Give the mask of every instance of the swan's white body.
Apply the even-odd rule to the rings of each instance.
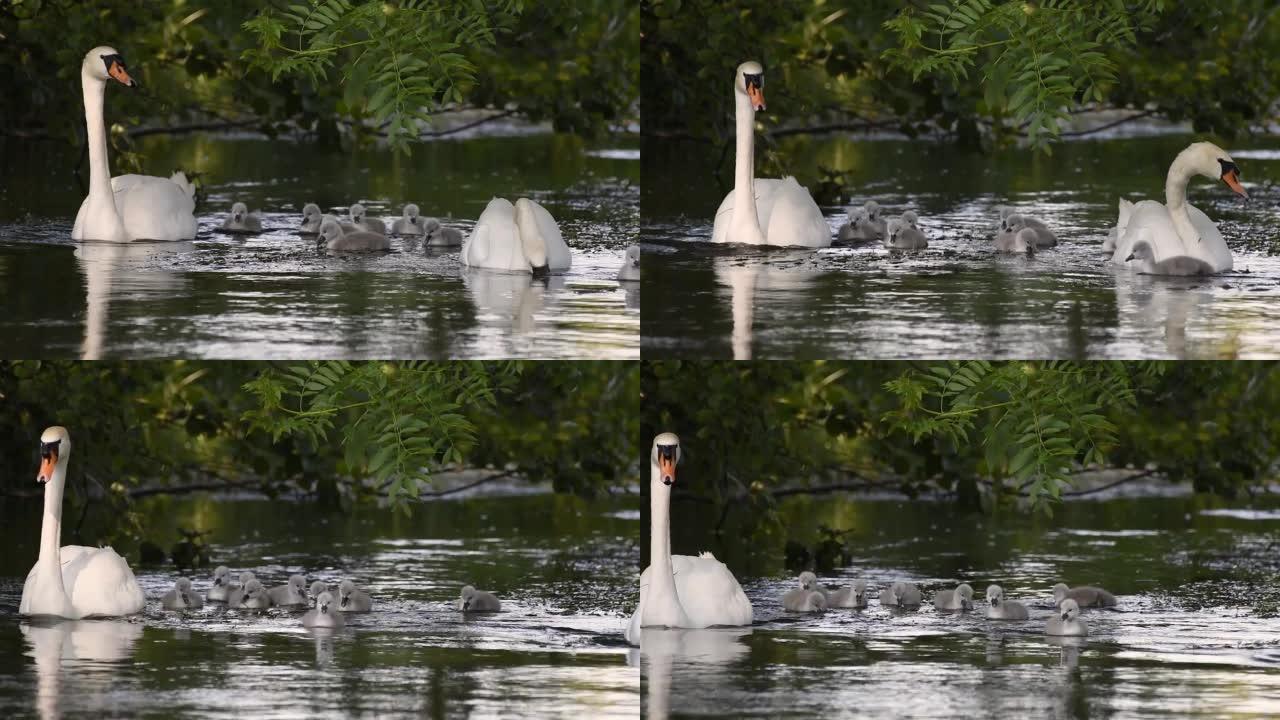
[[[63,493],[70,450],[69,436],[63,427],[50,427],[41,438],[43,459],[39,477],[46,484],[44,510],[39,556],[25,582],[19,608],[21,615],[48,615],[71,619],[99,616],[122,616],[140,612],[145,604],[145,598],[127,562],[110,547],[63,546],[59,549]],[[52,455],[44,455],[44,449],[54,443],[58,443]]]
[[[514,205],[504,198],[494,198],[488,204],[478,220],[471,234],[462,245],[461,260],[465,266],[499,271],[528,273],[537,270],[555,272],[567,271],[571,264],[571,254],[553,217],[537,202],[522,197]]]
[[[671,555],[669,505],[677,457],[659,448],[673,448],[678,453],[678,438],[668,432],[655,438],[651,456],[651,565],[641,573],[639,603],[624,634],[631,645],[640,645],[642,627],[700,628],[750,625],[753,620],[753,608],[738,582],[728,568],[707,551],[697,556]]]
[[[194,187],[180,171],[167,178],[132,174],[110,178],[103,107],[106,82],[113,78],[129,86],[135,85],[124,69],[124,62],[113,48],[102,46],[89,51],[82,64],[81,78],[89,152],[90,176],[89,193],[79,209],[72,232],[72,240],[95,240],[119,242],[138,240],[179,240],[195,238],[197,227],[194,211]]]
[[[1147,274],[1214,274],[1232,270],[1232,254],[1215,224],[1202,212],[1186,202],[1186,187],[1192,176],[1221,177],[1236,193],[1248,197],[1238,180],[1239,172],[1228,154],[1210,142],[1193,143],[1175,158],[1167,174],[1165,203],[1148,200],[1133,204],[1127,218],[1122,204],[1112,262],[1133,267]]]
[[[759,64],[749,61],[739,66],[735,75],[736,133],[735,186],[724,199],[716,212],[712,238],[713,242],[820,248],[831,246],[831,230],[810,193],[791,176],[780,179],[755,179],[754,174],[754,116],[757,108],[764,109],[761,85],[747,86],[746,77],[762,78],[763,70]]]

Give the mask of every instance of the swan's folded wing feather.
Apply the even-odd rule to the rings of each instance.
[[[725,565],[712,557],[697,557],[673,555],[672,563],[679,601],[690,621],[690,627],[709,627],[715,625],[738,626],[751,624],[753,617],[753,608],[736,579]]]
[[[831,229],[809,192],[791,176],[779,181],[771,181],[770,202],[761,205],[761,227],[767,229],[766,236],[770,245],[796,246],[818,248],[830,246],[832,237]]]
[[[64,588],[73,606],[84,616],[98,615],[105,616],[126,615],[140,611],[145,603],[145,599],[127,562],[111,548],[86,548],[79,546],[70,546],[62,551],[73,548],[79,550],[69,562],[64,562],[63,569]]]

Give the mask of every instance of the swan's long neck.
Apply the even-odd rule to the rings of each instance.
[[[736,143],[734,205],[731,226],[734,230],[733,241],[760,244],[764,243],[763,234],[760,228],[754,189],[754,109],[748,96],[738,93],[735,88],[736,116]]]
[[[112,194],[104,116],[104,104],[105,82],[82,72],[82,87],[89,153],[90,175],[90,197],[103,197],[112,199],[112,207],[114,210],[114,200]]]
[[[50,564],[55,570],[61,585],[60,539],[62,506],[66,472],[65,460],[56,464],[51,479],[47,481],[45,489],[45,498],[38,564]]]
[[[679,612],[679,601],[677,596],[672,564],[670,544],[670,493],[661,483],[661,470],[656,462],[651,462],[652,489],[651,496],[651,542],[649,587],[646,601],[650,610],[662,608]]]
[[[1192,176],[1196,173],[1185,153],[1180,153],[1170,167],[1167,175],[1165,191],[1166,195],[1166,205],[1175,228],[1185,247],[1189,247],[1199,241],[1199,233],[1195,229],[1190,218],[1186,201],[1186,188]]]

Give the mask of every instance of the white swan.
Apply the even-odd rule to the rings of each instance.
[[[488,204],[461,249],[461,261],[465,266],[510,272],[554,272],[568,270],[571,263],[571,254],[553,217],[539,204],[526,198],[519,198],[514,206],[506,199],[494,198]]]
[[[1118,220],[1116,225],[1110,232],[1102,247],[1103,252],[1110,253],[1114,253],[1119,238],[1124,234],[1135,204],[1121,197],[1118,202]]]
[[[696,628],[751,625],[754,609],[733,574],[708,551],[696,557],[671,554],[669,506],[671,489],[675,482],[680,453],[679,440],[674,433],[664,433],[655,437],[651,451],[651,565],[641,573],[639,603],[624,635],[631,645],[640,645],[642,627],[655,626]]]
[[[1220,179],[1238,195],[1247,198],[1249,194],[1239,182],[1240,171],[1229,155],[1212,143],[1198,142],[1190,145],[1175,158],[1168,171],[1165,189],[1166,203],[1148,200],[1136,203],[1124,225],[1123,233],[1118,237],[1112,259],[1113,263],[1135,267],[1148,274],[1199,274],[1206,266],[1211,274],[1230,270],[1233,264],[1232,255],[1215,224],[1202,212],[1186,202],[1186,187],[1192,176],[1199,175]],[[1149,252],[1135,253],[1135,247],[1144,240],[1150,248]],[[1188,258],[1180,262],[1175,258]]]
[[[765,109],[763,90],[763,68],[758,62],[749,61],[740,65],[735,73],[736,135],[735,187],[724,199],[716,213],[713,230],[712,242],[820,248],[831,246],[831,230],[810,193],[791,176],[780,179],[755,179],[754,174],[754,113]]]
[[[46,428],[41,437],[40,446],[41,462],[36,481],[45,484],[45,500],[39,557],[26,579],[19,607],[21,615],[49,615],[72,619],[94,616],[120,616],[140,612],[145,604],[145,598],[127,562],[110,547],[63,546],[59,549],[63,492],[71,446],[68,430],[59,426]]]
[[[113,79],[128,87],[138,86],[128,73],[122,56],[112,47],[100,46],[90,51],[82,61],[81,78],[89,152],[90,174],[89,193],[79,209],[72,232],[72,240],[96,240],[120,242],[138,240],[171,240],[194,239],[197,229],[194,213],[194,187],[180,171],[168,178],[131,174],[111,178],[107,154],[107,141],[103,111],[105,87],[108,80]]]

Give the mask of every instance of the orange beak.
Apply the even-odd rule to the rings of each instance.
[[[1245,198],[1249,197],[1248,193],[1238,180],[1240,176],[1238,169],[1232,168],[1223,174],[1221,178],[1224,183],[1237,194]]]
[[[50,481],[56,465],[58,457],[55,451],[43,456],[41,462],[36,482],[43,483]]]
[[[127,87],[135,87],[136,85],[121,62],[112,62],[108,68],[108,74],[116,80]]]
[[[752,103],[754,109],[758,112],[766,109],[765,101],[762,88],[756,86],[749,83],[746,87],[747,93]]]
[[[668,457],[660,454],[658,461],[663,483],[669,486],[673,485],[675,481],[676,471],[676,461],[674,457]]]

